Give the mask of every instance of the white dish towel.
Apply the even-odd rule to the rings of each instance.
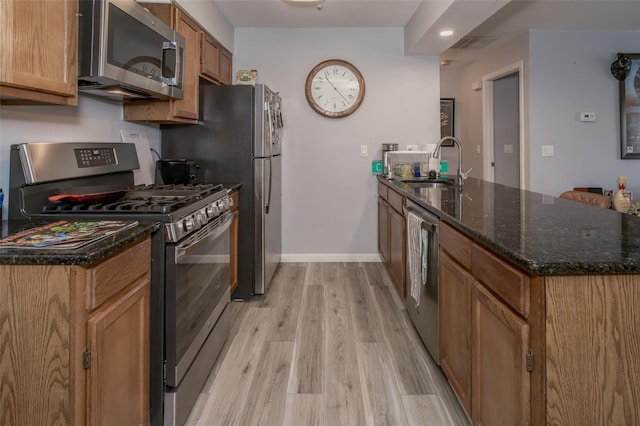
[[[422,229],[423,219],[409,211],[407,216],[408,240],[408,256],[410,295],[416,302],[416,308],[420,304],[422,285],[425,282],[427,274],[428,233]]]

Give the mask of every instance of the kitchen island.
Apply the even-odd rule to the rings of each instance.
[[[465,180],[462,190],[453,184],[433,188],[381,178],[377,180],[380,194],[388,194],[412,200],[441,219],[439,269],[440,364],[457,396],[474,424],[640,424],[640,417],[640,297],[640,218],[553,197],[474,179]]]
[[[149,316],[150,294],[150,235],[158,226],[153,223],[139,223],[134,226],[74,249],[0,248],[0,391],[0,424],[19,425],[42,425],[61,424],[74,425],[149,424]],[[47,223],[11,220],[2,222],[2,238],[9,237]]]

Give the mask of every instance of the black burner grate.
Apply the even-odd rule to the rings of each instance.
[[[171,213],[181,209],[223,190],[223,185],[205,184],[189,184],[187,185],[139,185],[132,187],[130,191],[118,198],[105,202],[73,203],[55,202],[45,204],[42,209],[42,213],[67,213],[71,212],[102,213],[108,212],[119,213]]]

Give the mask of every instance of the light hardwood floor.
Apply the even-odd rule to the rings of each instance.
[[[423,346],[382,264],[378,263],[283,263],[279,267],[266,295],[256,297],[248,302],[232,302],[232,327],[230,336],[187,422],[187,426],[248,425],[284,426],[433,425],[469,425],[468,421],[442,373]]]

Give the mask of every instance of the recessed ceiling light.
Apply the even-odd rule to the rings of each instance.
[[[326,1],[324,0],[283,0],[284,2],[292,5],[301,6],[315,6],[317,7],[321,5]]]
[[[444,37],[453,35],[454,32],[451,30],[444,30],[439,33],[439,35]]]

